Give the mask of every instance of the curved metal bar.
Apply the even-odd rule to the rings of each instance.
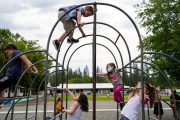
[[[119,53],[121,59],[122,65],[123,66],[124,66],[123,59],[122,55],[118,47],[116,46],[113,41],[106,37],[101,35],[95,35],[98,36],[103,37],[107,39],[113,43],[111,44],[114,44],[114,45],[117,49]],[[71,46],[73,45],[71,44],[68,48],[65,54],[66,55]],[[63,64],[62,65],[64,69],[64,64],[65,58],[66,56],[64,56],[63,60]],[[93,35],[86,35],[86,37],[91,36]],[[67,66],[67,68],[68,68],[68,67]],[[63,86],[62,85],[62,87],[63,87]]]
[[[129,47],[124,37],[121,33],[122,32],[120,32],[114,27],[106,23],[100,22],[96,22],[96,24],[100,24],[105,25],[111,28],[117,32],[118,34],[118,36],[115,42],[115,45],[117,43],[119,36],[120,36],[125,44],[126,47],[128,52],[129,59],[130,67],[132,66],[130,60],[131,62],[131,55]],[[84,25],[88,24],[92,24],[94,22],[87,22],[89,23],[85,23]],[[133,72],[131,70],[130,68],[130,72]],[[77,27],[77,26],[76,25],[76,27]]]
[[[39,101],[38,97],[40,89],[43,83],[44,81],[45,83],[46,78],[46,76],[41,82],[38,89],[37,94],[36,101],[36,105],[35,116],[35,120],[37,120],[37,115],[38,103],[38,99]],[[53,71],[54,72],[52,72],[46,75],[48,76],[56,72],[58,71]],[[61,70],[57,70],[59,71],[63,71]]]
[[[88,44],[84,44],[75,49],[74,51],[69,58],[67,65],[67,69],[69,66],[69,64],[72,57],[76,51],[82,47],[83,47],[87,45],[91,45],[93,43],[86,43]],[[117,64],[117,61],[114,54],[113,53],[109,48],[101,44],[97,43],[96,44],[106,48],[111,54],[112,55],[114,59],[116,64]]]
[[[143,75],[144,73],[149,80],[151,79],[148,74],[143,71]],[[133,69],[138,69],[136,70],[140,71],[142,70],[135,67],[130,67]],[[123,67],[126,68],[131,68],[129,67]]]
[[[105,38],[112,42],[112,44],[114,44],[115,47],[116,47],[117,50],[118,50],[120,57],[121,58],[122,66],[124,66],[123,59],[122,55],[119,49],[114,43],[113,41],[106,37],[101,35],[96,35],[96,36],[104,37]],[[64,61],[65,61],[65,57],[66,57],[66,55],[71,46],[72,46],[72,44],[68,48],[63,59],[63,63],[62,65],[64,69]],[[88,36],[92,36],[92,35],[86,35],[87,38]],[[64,86],[62,85],[62,87]],[[80,38],[79,38],[80,39]],[[118,66],[118,65],[117,66]],[[67,67],[68,68],[68,67]],[[63,76],[62,76],[63,77]],[[62,78],[63,79],[63,78]]]
[[[142,56],[143,50],[143,43],[141,39],[140,33],[135,23],[132,19],[126,12],[119,8],[113,5],[105,3],[94,3],[94,6],[98,4],[101,5],[105,5],[113,7],[117,9],[123,13],[127,16],[134,26],[137,32],[139,38],[141,51],[141,68],[143,71],[143,54]],[[62,16],[63,17],[59,19],[56,23],[51,31],[51,33],[50,33],[47,45],[47,51],[49,51],[49,43],[52,33],[54,30],[57,24],[60,20],[61,19],[66,15]],[[90,5],[93,3],[88,4],[90,3],[86,4],[83,4],[76,7],[72,9],[67,12],[68,13],[72,10],[77,8],[78,7],[85,5]],[[142,118],[145,118],[144,111],[144,105],[142,105]],[[144,80],[143,82],[143,76],[141,72],[142,80],[142,86],[143,88],[143,84]],[[44,117],[45,119],[46,111],[46,110],[44,110]],[[47,91],[46,87],[45,89],[45,93]],[[142,97],[144,97],[144,95],[142,92]],[[45,102],[44,107],[46,108],[45,104],[46,104]],[[92,119],[94,120],[96,118]],[[143,100],[142,102],[144,102]]]
[[[41,60],[31,65],[32,66],[28,68],[24,71],[19,79],[16,84],[14,93],[14,99],[15,97],[17,93],[17,89],[20,81],[27,71],[37,64],[38,64],[47,60],[44,59],[42,60]],[[13,120],[14,106],[15,98],[14,100],[13,98],[12,107],[11,120]]]
[[[144,62],[142,63],[147,64],[151,66],[160,72],[160,73],[168,83],[170,87],[172,93],[172,87],[170,83],[168,78],[165,76],[161,70],[152,64],[150,63]],[[136,63],[140,63],[140,61],[133,61]]]
[[[176,59],[176,58],[169,55],[165,53],[157,52],[144,52],[144,54],[159,54],[166,57],[170,58],[180,64],[180,60]]]
[[[68,61],[67,68],[69,68],[69,64],[72,57],[77,50],[82,47],[87,45],[91,45],[93,43],[87,43],[89,44],[85,44],[80,46],[75,50],[74,51],[71,55]],[[116,63],[117,66],[117,61],[113,53],[110,49],[103,45],[98,43],[96,43],[96,44],[104,47],[109,50],[109,51],[112,55]],[[66,103],[66,108],[67,106],[67,101]],[[67,88],[69,87],[67,86],[66,86]],[[66,85],[67,85],[67,84],[66,83]]]
[[[122,62],[122,66],[124,66],[123,59],[122,55],[119,49],[113,42],[112,40],[102,35],[98,35],[96,36],[102,37],[107,39],[111,42],[112,42],[113,45],[115,45],[115,47],[116,47],[118,51]],[[67,53],[73,44],[71,44],[68,48],[65,54],[66,55],[67,55]],[[90,35],[86,35],[86,37],[91,36],[93,35],[91,33]],[[66,56],[64,56],[63,61],[65,61],[65,58]]]
[[[45,50],[30,50],[32,51],[23,52],[20,54],[14,57],[10,60],[1,68],[0,73],[9,65],[9,63],[13,61],[22,55],[29,53],[40,52],[45,52]]]
[[[142,69],[141,73],[141,78],[142,76],[141,81],[142,85],[141,83],[142,89],[142,98],[144,98],[144,80],[142,70],[143,72],[143,41],[142,41],[140,33],[137,26],[133,20],[125,11],[121,9],[116,6],[110,4],[104,3],[97,3],[95,4],[105,5],[113,7],[117,9],[123,13],[124,13],[125,16],[126,14],[126,18],[127,16],[135,28],[136,31],[138,35],[140,44],[140,50],[141,56],[140,54],[141,58],[140,56],[141,60],[141,71]],[[145,119],[145,115],[144,104],[142,104],[142,119]],[[142,99],[142,103],[144,103],[144,99]]]
[[[28,90],[28,94],[26,108],[26,115],[25,113],[26,117],[25,116],[26,120],[28,116],[27,117],[28,112],[28,108],[29,100],[30,92],[34,82],[38,76],[40,74],[46,70],[47,68],[45,68],[46,69],[41,70],[34,78],[32,81]],[[49,70],[50,69],[56,67],[56,66],[52,66],[48,67]],[[62,67],[60,66],[58,66],[58,67]]]
[[[11,106],[6,115],[5,120],[7,120],[7,118],[12,108],[12,106]],[[22,98],[20,99],[18,99],[14,104],[18,103]]]
[[[172,93],[172,88],[171,90],[172,86],[169,81],[169,80],[165,74],[158,68],[154,65],[150,63],[146,62],[143,62],[143,63],[151,66],[160,72],[160,73],[163,77],[168,83]],[[139,63],[139,61],[135,61],[135,63]]]

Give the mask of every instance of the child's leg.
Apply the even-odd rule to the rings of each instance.
[[[120,85],[115,88],[114,89],[114,94],[113,92],[114,96],[114,101],[118,102],[119,103],[123,102],[122,96],[120,91],[122,90],[122,85]]]
[[[58,42],[61,42],[59,43],[63,42],[63,41],[67,35],[68,32],[64,32],[58,39]]]
[[[65,35],[67,35],[67,33],[69,38],[72,39],[73,37],[74,30],[72,30],[76,26],[76,23],[73,20],[70,19],[70,20],[65,20],[61,22],[63,23],[63,26],[66,34]],[[68,33],[69,33],[69,34]],[[64,37],[65,37],[65,36]]]

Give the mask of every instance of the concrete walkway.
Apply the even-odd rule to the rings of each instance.
[[[117,104],[113,101],[97,101],[96,104],[96,120],[117,120],[117,110],[116,112]],[[19,104],[15,106],[14,117],[13,115],[14,120],[24,120],[25,118],[25,114],[26,108],[25,104]],[[172,111],[167,105],[163,103],[164,111],[163,119],[161,120],[173,120],[173,115]],[[93,106],[92,101],[89,101],[89,105],[90,111],[82,114],[83,118],[83,120],[92,120],[92,114],[93,116],[92,110]],[[0,110],[0,120],[4,120],[8,110],[10,106],[8,104],[1,109]],[[38,106],[38,119],[36,120],[42,120],[43,118],[43,110],[44,106],[42,101]],[[47,104],[47,115],[48,115],[52,116],[54,107],[53,102],[49,101]],[[35,115],[35,105],[34,103],[30,103],[28,113],[28,117]],[[150,115],[151,117],[155,117],[153,114],[153,110],[150,110]],[[73,101],[69,101],[68,105],[68,109],[71,106],[72,102]],[[141,120],[141,115],[140,115],[138,120]],[[29,120],[34,120],[34,117],[33,117]],[[65,116],[66,115],[63,115],[63,119]],[[7,118],[10,118],[10,114],[9,117]]]

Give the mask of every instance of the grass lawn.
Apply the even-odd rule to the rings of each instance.
[[[113,96],[96,96],[96,100],[113,100]],[[171,97],[167,96],[161,96],[161,99],[168,99]],[[93,100],[93,96],[88,96],[88,100]],[[124,100],[127,101],[127,97],[129,96],[124,96]],[[68,101],[69,101],[73,100],[69,97],[71,96],[68,96]],[[65,101],[65,97],[67,96],[64,96],[63,99],[63,101]],[[54,101],[54,98],[51,98],[51,101]]]

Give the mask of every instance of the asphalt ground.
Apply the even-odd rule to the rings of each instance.
[[[96,120],[117,120],[117,104],[113,101],[96,101]],[[19,103],[21,104],[17,104],[14,108],[14,111],[13,120],[23,120],[25,119],[26,105],[25,103]],[[171,109],[170,109],[168,105],[162,102],[164,113],[162,117],[162,120],[173,120],[173,113]],[[35,109],[36,109],[35,105],[35,101],[31,101],[28,107],[28,118],[31,118],[28,120],[33,120],[36,118],[32,117],[35,115]],[[83,112],[82,116],[83,120],[92,120],[93,112],[92,113],[93,105],[92,101],[89,101],[89,107],[90,109],[88,113]],[[8,105],[5,105],[4,107],[0,109],[0,120],[5,120],[5,118],[9,109],[12,106]],[[38,109],[37,120],[43,120],[44,103],[43,102],[39,102]],[[48,117],[49,116],[53,116],[54,104],[52,101],[48,101],[47,104],[46,109]],[[150,112],[150,116],[151,118],[155,118],[154,114],[153,113],[153,109],[151,109]],[[68,104],[68,108],[71,106],[72,102],[73,101],[69,101]],[[138,120],[140,120],[142,119],[141,115],[140,113]],[[7,120],[11,120],[10,119],[11,114],[10,113]],[[65,120],[65,114],[62,115],[63,119],[64,120]],[[146,119],[148,120],[147,115],[147,110],[146,113]],[[64,105],[65,107],[65,102]]]

